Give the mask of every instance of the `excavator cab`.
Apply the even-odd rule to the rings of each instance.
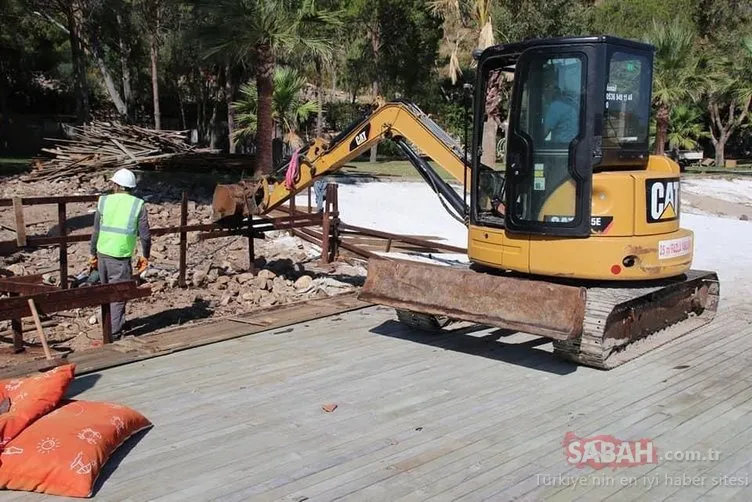
[[[475,89],[474,142],[472,152],[481,152],[473,157],[473,195],[479,199],[499,196],[481,192],[490,185],[482,179],[481,158],[486,136],[494,133],[495,123],[487,121],[489,103],[499,92],[491,87],[503,80],[513,80],[514,86],[510,96],[505,165],[494,168],[504,174],[504,218],[479,204],[472,204],[471,220],[473,224],[506,229],[510,232],[537,235],[587,237],[591,234],[591,219],[593,176],[595,172],[622,169],[646,169],[649,157],[648,142],[651,93],[653,46],[606,36],[531,41],[491,47],[478,57],[478,84]]]

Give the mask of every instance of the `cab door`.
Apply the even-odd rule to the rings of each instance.
[[[590,234],[590,227],[593,156],[599,146],[593,142],[596,105],[594,101],[598,84],[594,67],[598,56],[596,46],[579,46],[529,49],[520,56],[515,69],[515,89],[512,98],[507,145],[506,181],[506,227],[509,231],[530,234],[569,236],[586,236]]]

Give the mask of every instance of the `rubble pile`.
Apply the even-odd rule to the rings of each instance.
[[[127,303],[127,316],[132,332],[136,336],[212,317],[239,315],[270,306],[330,296],[352,291],[364,283],[366,270],[361,263],[338,262],[328,265],[320,265],[320,248],[280,230],[254,240],[255,262],[249,264],[248,237],[232,236],[200,241],[197,231],[188,234],[186,288],[179,287],[179,234],[153,236],[150,267],[143,277],[152,289],[152,296]],[[159,178],[142,179],[136,194],[146,200],[151,228],[177,226],[180,222],[180,201],[183,190],[189,194],[188,225],[212,222],[211,200],[215,184],[190,182],[184,175],[181,180]],[[102,339],[99,308],[91,308],[51,315],[56,324],[47,328],[47,335],[54,347],[75,350],[91,347],[92,342]],[[110,187],[103,174],[87,182],[74,178],[29,183],[16,178],[8,179],[0,189],[0,197],[64,194],[68,195],[100,193]],[[0,256],[0,267],[19,275],[44,274],[45,283],[59,284],[59,252],[57,247]],[[57,235],[57,206],[26,206],[24,210],[28,235]],[[95,206],[94,202],[68,204],[69,234],[90,234]],[[85,279],[88,270],[89,242],[69,243],[68,252],[69,279]],[[4,208],[0,212],[0,241],[15,240],[13,210]],[[24,338],[31,343],[36,339],[31,327]],[[0,331],[10,330],[10,322],[0,323]],[[5,364],[19,356],[2,356]]]

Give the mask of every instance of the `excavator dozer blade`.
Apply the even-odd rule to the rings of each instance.
[[[707,324],[714,318],[719,298],[719,281],[715,272],[693,270],[680,277],[651,283],[577,286],[548,281],[491,274],[458,267],[427,264],[413,261],[371,259],[368,265],[368,275],[359,297],[366,302],[395,307],[401,320],[415,326],[431,326],[425,319],[432,316],[509,329],[552,338],[555,355],[577,363],[602,369],[611,369]]]
[[[372,303],[386,305],[402,310],[448,317],[455,320],[462,320],[484,325],[516,330],[560,340],[572,339],[580,335],[585,313],[586,288],[525,279],[500,276],[482,273],[465,268],[427,264],[413,261],[371,259],[368,264],[367,278],[359,296],[363,300]]]

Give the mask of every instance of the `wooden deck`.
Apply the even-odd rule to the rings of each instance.
[[[144,412],[156,426],[109,465],[96,499],[107,500],[353,500],[585,500],[752,500],[752,308],[739,301],[733,314],[725,300],[712,326],[691,334],[612,371],[604,372],[553,360],[549,343],[537,338],[491,330],[432,335],[414,333],[395,322],[391,309],[372,307],[147,360],[79,377],[71,390],[77,398],[121,402]],[[567,464],[562,440],[569,431],[579,436],[612,435],[621,440],[652,439],[659,452],[715,449],[721,452],[718,461],[669,462],[617,469],[578,469]],[[2,500],[53,500],[43,495],[5,492]],[[736,486],[713,484],[717,476],[738,477]],[[332,414],[321,410],[326,402],[339,405]]]

